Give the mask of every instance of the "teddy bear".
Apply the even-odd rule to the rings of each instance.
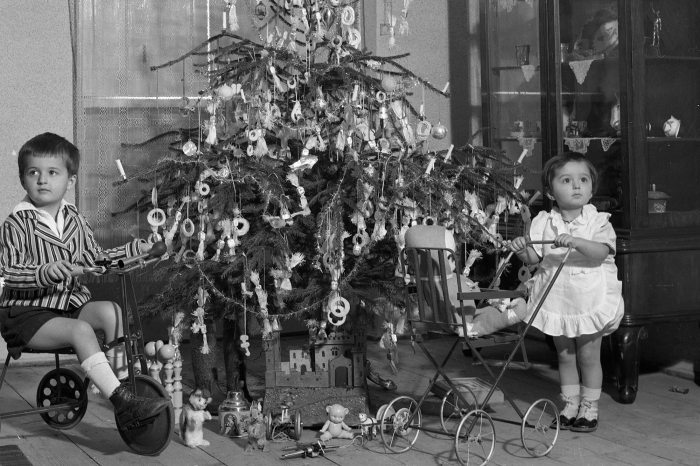
[[[213,419],[211,414],[206,411],[206,407],[212,400],[208,390],[200,388],[196,388],[189,394],[188,403],[184,406],[180,416],[179,424],[180,428],[180,435],[183,440],[184,444],[192,448],[211,445],[209,441],[203,439],[203,425],[204,421]]]
[[[354,438],[351,428],[344,423],[345,416],[349,413],[348,409],[339,404],[334,404],[326,407],[326,411],[328,414],[328,419],[320,431],[321,435],[320,440],[324,442],[332,438],[341,438],[350,439]]]

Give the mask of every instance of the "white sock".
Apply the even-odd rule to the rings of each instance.
[[[593,389],[585,386],[581,386],[581,392],[580,392],[582,399],[588,400],[597,402],[600,398],[602,390],[600,389]]]
[[[576,417],[579,411],[580,398],[580,392],[581,388],[580,385],[561,385],[561,392],[562,398],[566,404],[560,413],[567,418]]]
[[[106,356],[116,376],[120,380],[124,380],[128,375],[127,359],[126,350],[124,344],[117,345],[119,346],[111,348],[106,352]]]
[[[104,396],[109,398],[120,383],[111,368],[104,353],[98,352],[83,361],[81,365],[87,375]]]

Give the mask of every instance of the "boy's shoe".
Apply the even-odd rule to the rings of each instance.
[[[128,429],[146,420],[154,417],[170,406],[170,401],[165,398],[148,398],[135,395],[127,386],[124,382],[111,394],[110,398],[115,410],[115,416],[118,424],[121,428]]]
[[[581,402],[581,406],[577,417],[570,429],[571,431],[580,432],[592,432],[596,430],[598,426],[598,413],[597,402],[593,402],[585,399]]]

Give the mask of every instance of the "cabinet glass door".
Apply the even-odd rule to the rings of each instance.
[[[613,221],[623,213],[623,187],[622,183],[623,159],[621,155],[623,130],[620,100],[620,55],[618,23],[618,2],[614,0],[560,0],[558,4],[558,43],[551,48],[558,52],[559,72],[555,74],[560,80],[557,86],[560,107],[562,144],[558,145],[565,151],[575,151],[586,155],[596,167],[598,172],[598,188],[591,202],[600,210],[613,213]]]
[[[643,143],[640,148],[646,158],[646,183],[637,194],[647,202],[642,202],[640,208],[640,218],[649,222],[640,226],[657,227],[683,227],[700,225],[700,0],[643,0],[638,3],[638,35],[633,39],[641,57],[640,70],[644,94],[640,138]]]
[[[539,0],[481,0],[481,20],[486,42],[482,44],[482,96],[484,144],[493,148],[502,150],[512,161],[520,160],[529,172],[520,187],[532,193],[542,189],[539,177],[542,161],[542,94],[540,42]]]

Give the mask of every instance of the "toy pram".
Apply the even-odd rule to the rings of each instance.
[[[413,332],[412,338],[437,370],[419,401],[407,396],[400,396],[381,408],[377,416],[381,438],[386,448],[395,453],[405,452],[412,448],[421,430],[441,434],[454,435],[454,449],[460,464],[486,464],[492,456],[495,448],[495,420],[521,426],[521,441],[527,452],[534,457],[546,456],[553,448],[559,433],[559,412],[554,402],[546,398],[538,399],[523,413],[513,400],[504,393],[504,397],[518,414],[520,421],[492,418],[485,409],[527,333],[570,253],[570,248],[524,327],[509,338],[515,345],[497,375],[476,349],[478,339],[468,337],[467,323],[475,313],[474,301],[524,297],[524,292],[491,289],[463,290],[463,282],[456,267],[455,243],[451,234],[442,226],[416,226],[407,231],[403,261],[405,273],[411,277],[410,288],[415,289],[418,312],[408,316]],[[463,340],[490,375],[491,388],[480,403],[475,398],[468,400],[464,389],[450,379],[443,369],[456,347]],[[441,403],[441,423],[443,431],[433,430],[422,425],[421,407],[433,389],[440,376],[449,388]],[[455,340],[442,363],[436,361],[424,344],[419,331],[426,330],[454,336]],[[448,420],[455,415],[460,419],[456,430],[450,429]],[[464,338],[455,333],[455,328],[463,328]],[[551,242],[531,242],[531,244],[542,244]]]

